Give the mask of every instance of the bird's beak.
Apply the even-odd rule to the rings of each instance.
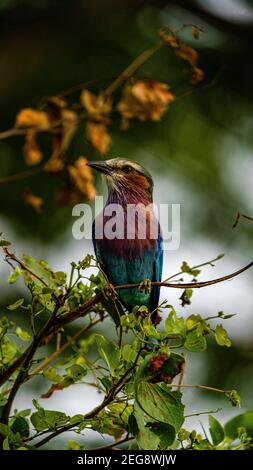
[[[106,175],[109,175],[111,172],[111,168],[108,164],[107,162],[103,161],[95,161],[93,162],[88,162],[87,165],[92,168]]]

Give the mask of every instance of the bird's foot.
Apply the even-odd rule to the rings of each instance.
[[[106,299],[110,298],[113,299],[116,297],[116,290],[115,290],[113,285],[109,283],[104,287],[103,292],[103,294]]]
[[[144,279],[144,281],[140,283],[139,287],[137,288],[141,291],[144,291],[146,295],[147,294],[150,294],[152,287],[152,283],[150,279]]]

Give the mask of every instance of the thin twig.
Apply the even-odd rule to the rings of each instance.
[[[234,228],[237,226],[240,219],[241,218],[243,217],[244,218],[253,222],[253,218],[245,214],[243,214],[238,211],[235,221],[233,225],[233,229]]]
[[[48,285],[40,276],[35,273],[29,268],[27,266],[24,262],[13,253],[9,251],[10,250],[6,247],[3,247],[3,250],[6,256],[7,261],[8,260],[10,259],[16,262],[22,269],[26,271],[30,274],[35,278],[41,282],[45,287],[48,287]]]
[[[44,336],[41,340],[41,343],[49,337],[55,334],[59,329],[80,317],[81,316],[90,312],[94,306],[100,302],[102,298],[103,294],[102,293],[98,293],[86,302],[82,304],[75,309],[60,317],[56,317],[54,321]],[[231,279],[237,276],[247,270],[253,266],[253,261],[246,266],[235,272],[229,275],[216,279],[208,281],[204,281],[195,283],[189,283],[177,284],[162,282],[153,282],[150,284],[157,286],[162,286],[170,288],[176,288],[180,289],[191,288],[200,288],[205,287]],[[2,375],[0,379],[0,386],[8,380],[15,370],[21,366],[26,356],[27,349]],[[135,287],[139,287],[138,283],[134,284],[127,284],[113,287],[117,290]]]
[[[31,169],[15,174],[0,178],[0,185],[9,184],[9,183],[25,179],[29,177],[43,172],[45,170],[41,167],[39,168],[35,168]]]
[[[189,414],[184,416],[184,418],[195,417],[193,416],[198,416],[206,414],[213,414],[218,413],[222,411],[222,408],[218,408],[215,410],[213,410],[201,412]]]
[[[27,378],[28,379],[39,373],[50,363],[58,357],[75,341],[86,332],[95,325],[101,321],[100,319],[97,320],[87,325],[76,333],[71,337],[58,349],[48,357],[46,358],[34,369],[32,371]]]
[[[120,389],[128,375],[133,371],[137,364],[141,353],[143,350],[143,348],[140,348],[133,365],[128,369],[125,373],[112,387],[105,396],[101,404],[94,408],[94,409],[83,416],[83,419],[78,422],[74,424],[69,424],[57,430],[37,443],[35,446],[37,449],[55,437],[71,429],[79,424],[84,420],[92,419],[109,404],[113,401],[116,394],[119,393]]]
[[[201,263],[201,264],[196,265],[192,267],[189,268],[192,270],[193,270],[206,266],[211,265],[209,266],[214,266],[214,263],[219,260],[223,258],[224,255],[218,255],[217,257],[209,261]],[[186,274],[188,274],[184,271],[181,271],[169,277],[162,282],[166,282],[179,276],[179,275]]]
[[[108,445],[94,448],[88,450],[100,451],[112,449],[115,447],[127,442],[128,442],[134,439],[133,437],[126,437],[120,441],[116,442],[113,443]],[[114,449],[117,450],[119,449]]]
[[[156,52],[166,44],[162,42],[160,42],[141,53],[113,82],[105,89],[104,94],[109,96],[110,95],[128,79],[133,75],[140,66],[144,63]]]
[[[205,287],[229,280],[239,275],[253,266],[253,261],[239,270],[231,274],[222,277],[207,281],[196,282],[184,283],[177,284],[165,282],[151,282],[151,285],[154,286],[166,287],[179,289],[194,288],[200,288]],[[139,287],[140,285],[139,283],[136,283],[132,284],[127,284],[115,286],[114,287],[115,290],[119,290],[122,289]]]

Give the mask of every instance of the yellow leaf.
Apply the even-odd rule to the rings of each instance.
[[[79,158],[74,165],[69,165],[68,170],[70,177],[75,186],[82,195],[88,200],[94,200],[96,192],[93,183],[93,177],[91,169],[87,164],[87,160],[83,157],[79,157]]]
[[[135,117],[142,121],[148,120],[149,119],[153,121],[159,121],[163,115],[167,110],[169,104],[175,100],[175,96],[169,91],[169,86],[166,84],[158,82],[154,80],[150,80],[146,81],[138,81],[133,85],[126,85],[123,91],[122,97],[117,107],[118,111],[122,114],[124,128],[126,128],[129,120]]]
[[[196,50],[191,47],[184,44],[181,44],[179,48],[176,51],[176,55],[182,59],[186,61],[193,67],[195,67],[198,61],[198,54]]]
[[[103,120],[103,118],[107,116],[111,112],[112,104],[111,99],[107,96],[105,96],[102,92],[98,95],[93,95],[90,91],[86,89],[82,91],[81,96],[81,103],[86,110],[87,112],[89,117],[98,120]]]
[[[27,191],[24,195],[24,199],[27,205],[31,206],[37,213],[41,213],[42,212],[43,200],[42,198],[32,193]]]
[[[110,134],[108,132],[107,127],[103,124],[90,121],[88,121],[86,126],[87,134],[88,137],[92,144],[101,155],[105,155],[107,152],[110,145],[112,141]]]
[[[26,134],[25,138],[25,142],[23,150],[24,155],[26,164],[31,166],[35,165],[41,161],[43,157],[42,153],[36,141],[36,131],[32,129],[29,129]]]
[[[194,67],[193,70],[192,74],[191,81],[193,84],[196,84],[202,81],[203,81],[204,77],[204,71],[201,69],[197,67]]]
[[[42,111],[40,111],[30,108],[25,108],[20,111],[16,117],[16,121],[15,123],[16,127],[21,128],[28,128],[30,127],[38,129],[46,130],[50,128],[50,121],[48,116],[46,112]]]

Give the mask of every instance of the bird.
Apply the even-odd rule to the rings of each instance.
[[[152,206],[153,200],[153,180],[151,174],[141,165],[135,161],[124,158],[113,158],[103,161],[89,161],[87,165],[102,174],[106,180],[108,191],[108,196],[102,212],[93,220],[92,234],[94,250],[98,262],[112,286],[127,284],[139,284],[139,288],[131,288],[121,289],[117,291],[119,297],[125,308],[130,312],[137,306],[146,306],[151,314],[151,319],[154,324],[159,323],[160,318],[158,310],[160,287],[151,285],[152,281],[161,281],[163,261],[162,234]],[[109,221],[110,229],[117,227],[120,231],[115,237],[111,234],[106,233],[106,225]],[[131,207],[137,207],[139,211],[139,217],[135,214],[130,218],[127,211]],[[113,215],[109,211],[115,207],[120,207],[121,211]],[[150,233],[150,227],[156,227],[154,234]]]

